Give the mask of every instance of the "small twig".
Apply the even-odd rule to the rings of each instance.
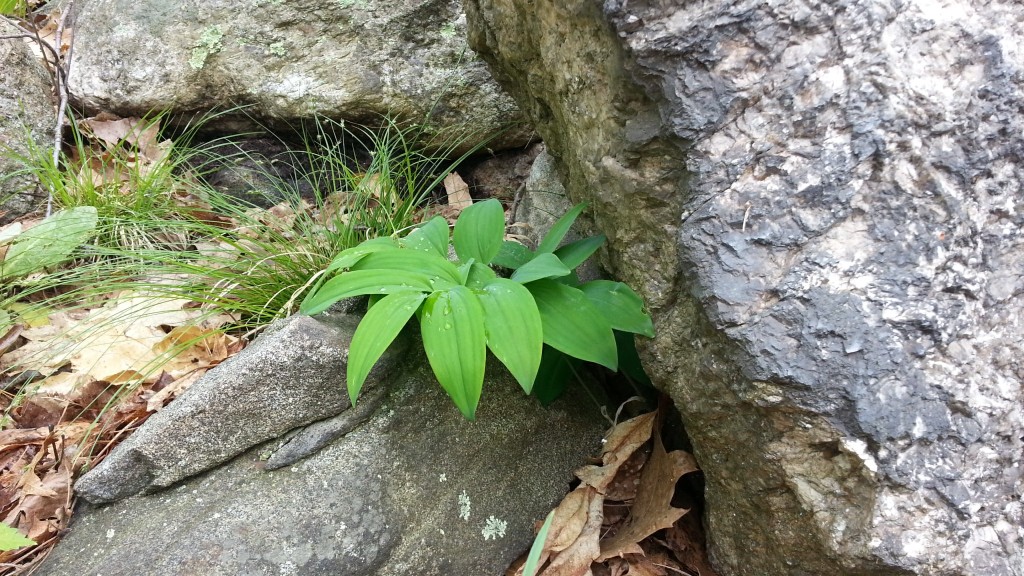
[[[70,0],[61,13],[55,35],[55,51],[56,59],[54,63],[55,69],[55,86],[58,99],[58,106],[54,133],[53,164],[55,169],[59,167],[60,152],[62,148],[64,121],[69,94],[68,79],[70,72],[70,64],[73,47],[73,40],[69,47],[67,58],[62,61],[60,57],[60,53],[66,20],[74,4],[74,0]],[[53,198],[53,190],[49,189],[47,198],[46,217],[50,216],[52,212]]]
[[[513,202],[509,209],[508,225],[511,225],[515,223],[518,209],[523,197],[524,192],[526,188],[526,182],[524,181],[518,188],[515,193]]]
[[[745,210],[742,222],[742,227],[740,231],[745,232],[752,205],[748,200],[745,205]]]

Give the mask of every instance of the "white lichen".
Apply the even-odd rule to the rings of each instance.
[[[467,494],[464,489],[458,497],[459,511],[459,518],[463,519],[464,521],[468,521],[470,515],[471,507],[471,503]]]
[[[507,521],[501,520],[491,515],[486,521],[482,533],[484,540],[498,539],[504,537],[507,529]]]
[[[447,40],[451,40],[456,36],[457,30],[456,25],[450,22],[443,25],[439,32],[441,37]]]

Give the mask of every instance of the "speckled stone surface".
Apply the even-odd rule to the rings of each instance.
[[[53,133],[56,123],[55,108],[51,102],[52,84],[41,60],[22,38],[0,40],[0,111],[0,225],[6,224],[45,203],[45,193],[38,190],[33,178],[14,174],[26,167],[18,158],[29,156],[30,144],[46,154],[52,149]],[[0,23],[0,36],[14,34],[18,31],[5,23]]]
[[[188,429],[175,429],[173,438],[146,436],[148,423],[138,432],[132,453],[149,454],[148,444],[155,443],[168,455],[174,441],[197,452],[178,452],[179,462],[158,476],[166,480],[176,473],[181,479],[170,488],[98,506],[80,503],[68,532],[36,574],[51,576],[186,576],[287,575],[316,576],[499,575],[529,546],[534,536],[534,525],[567,493],[574,470],[600,449],[600,438],[606,426],[598,408],[580,388],[546,409],[527,396],[497,363],[490,365],[476,422],[466,421],[434,380],[422,351],[408,355],[388,380],[390,392],[365,422],[305,458],[275,470],[267,469],[284,437],[237,451],[240,455],[197,476],[184,473],[209,458],[189,437],[230,439],[234,433],[221,422],[191,420]],[[279,343],[256,350],[271,355],[286,338],[296,350],[331,348],[330,331],[310,332],[301,340],[286,329],[260,337]],[[253,380],[250,385],[300,389],[309,371],[285,369]],[[253,375],[266,359],[239,355],[225,371]],[[273,410],[249,414],[253,428],[277,416]],[[341,372],[327,374],[343,395]],[[209,406],[211,414],[226,409],[222,403]]]

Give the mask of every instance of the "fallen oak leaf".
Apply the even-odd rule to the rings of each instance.
[[[4,452],[29,444],[35,444],[40,442],[48,436],[50,431],[47,426],[32,428],[19,428],[0,431],[0,452]]]
[[[633,453],[619,468],[614,478],[607,486],[605,490],[606,501],[613,502],[628,502],[633,500],[636,496],[643,470],[650,457],[650,447],[646,445]]]
[[[589,491],[578,488],[565,497],[555,510],[555,514],[546,541],[545,548],[552,552],[559,552],[567,548],[579,538],[587,522],[591,500]]]
[[[68,460],[64,458],[56,462],[48,456],[52,453],[60,457],[55,441],[55,436],[51,435],[44,443],[43,447],[27,468],[19,484],[21,489],[15,506],[3,520],[4,523],[23,530],[29,537],[38,542],[56,534],[65,524],[70,514],[70,499],[72,474]],[[42,478],[36,475],[37,470],[42,473]],[[47,450],[47,444],[52,448]]]
[[[27,497],[33,495],[48,498],[53,498],[58,496],[57,492],[51,488],[44,486],[42,482],[34,470],[27,470],[22,476],[18,486]]]
[[[655,429],[652,435],[653,445],[651,456],[641,475],[640,484],[631,511],[629,520],[619,530],[615,535],[603,542],[599,562],[629,553],[644,554],[638,543],[660,529],[672,527],[688,510],[671,507],[671,503],[677,481],[681,476],[700,470],[691,454],[681,450],[666,452],[659,430]]]

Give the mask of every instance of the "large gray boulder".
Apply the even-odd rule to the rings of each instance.
[[[38,189],[36,181],[24,172],[27,163],[34,158],[33,149],[42,152],[44,159],[52,149],[53,135],[56,119],[51,97],[52,89],[50,78],[41,61],[38,51],[20,39],[0,40],[0,138],[0,225],[7,223],[39,206],[46,196]],[[5,21],[0,21],[0,36],[18,34],[18,30]]]
[[[319,391],[322,383],[331,383],[339,400],[343,397],[345,352],[355,318],[343,316],[324,319],[294,318],[261,337],[244,353],[214,369],[180,398],[147,423],[107,459],[132,482],[128,463],[152,472],[149,493],[182,477],[173,488],[115,501],[104,506],[79,505],[68,533],[37,573],[50,576],[93,574],[132,576],[278,574],[347,576],[462,575],[499,575],[532,541],[535,524],[567,493],[573,470],[599,449],[604,423],[597,406],[580,391],[544,409],[495,363],[490,366],[476,422],[466,421],[437,384],[421,351],[403,356],[396,351],[383,363],[394,370],[389,378],[382,372],[355,407],[259,445],[248,444],[267,430],[300,412],[326,414],[337,410],[339,402]],[[233,452],[239,456],[200,475],[191,475]],[[280,408],[261,407],[256,397],[261,390]],[[354,427],[350,412],[371,405]],[[90,483],[120,481],[109,471]],[[122,493],[90,500],[104,501],[124,497]],[[375,402],[373,390],[384,391]]]
[[[721,0],[692,4],[615,0],[467,0],[471,42],[528,114],[563,169],[570,197],[591,200],[598,226],[610,237],[609,268],[643,294],[653,313],[657,338],[640,344],[652,380],[676,400],[706,477],[707,523],[712,560],[724,574],[1024,575],[1024,390],[1024,299],[1024,211],[1021,206],[1024,172],[1024,74],[1018,43],[1024,32],[1019,5],[976,1],[942,5],[892,0],[800,3]]]
[[[322,116],[370,121],[387,114],[401,121],[422,120],[429,112],[432,125],[447,132],[456,130],[473,144],[522,119],[512,100],[494,82],[482,61],[465,45],[465,19],[459,0],[334,0],[330,1],[222,0],[168,4],[162,0],[90,0],[80,6],[76,21],[71,90],[78,104],[90,110],[108,110],[124,115],[169,110],[180,112],[220,110],[236,106],[249,106],[246,112],[274,125]],[[531,132],[521,122],[491,147],[524,143]]]

